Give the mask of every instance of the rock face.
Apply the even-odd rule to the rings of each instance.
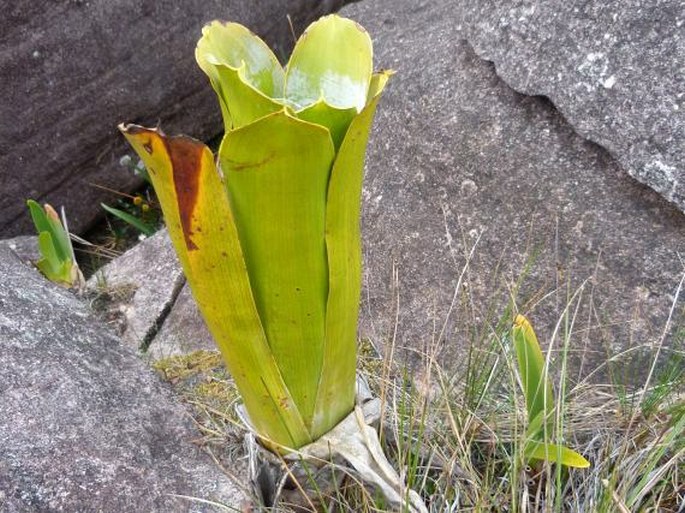
[[[0,245],[0,370],[0,510],[4,513],[104,511],[186,512],[222,511],[218,508],[172,496],[179,495],[214,501],[238,508],[244,499],[241,493],[193,441],[198,438],[187,413],[172,397],[170,392],[133,352],[97,322],[86,307],[71,294],[45,280],[34,270],[22,264],[6,245]]]
[[[547,96],[580,134],[606,148],[633,177],[651,187],[685,211],[685,41],[685,6],[681,0],[594,0],[587,2],[517,0],[491,1],[468,0],[462,4],[465,33],[479,56],[495,63],[498,75],[517,91],[527,94]]]
[[[193,298],[168,235],[168,231],[164,228],[99,269],[88,281],[88,291],[95,299],[91,302],[120,334],[124,343],[133,349],[145,354],[146,359],[153,361],[168,357],[186,354],[199,350],[217,350],[213,340]],[[27,247],[26,238],[35,241],[35,237],[17,237],[12,241],[23,241],[22,245],[13,244],[17,249]]]
[[[113,318],[121,320],[118,327],[123,340],[131,348],[144,350],[153,339],[175,301],[185,281],[182,270],[169,239],[167,230],[163,229],[104,266],[89,279],[88,288],[96,297],[104,299],[100,302]]]
[[[356,19],[374,36],[376,66],[398,70],[380,104],[370,145],[364,195],[365,288],[361,322],[362,335],[383,342],[392,338],[398,290],[399,304],[398,344],[421,351],[432,342],[445,362],[463,361],[463,349],[478,333],[486,337],[512,295],[519,309],[530,316],[543,343],[547,342],[571,295],[583,285],[571,340],[573,350],[605,361],[606,354],[635,343],[652,344],[663,328],[683,267],[678,255],[685,251],[685,216],[656,193],[632,180],[608,152],[580,137],[546,99],[518,94],[499,78],[493,65],[479,58],[457,30],[462,14],[449,2],[378,0],[345,7],[341,12]],[[394,289],[393,266],[397,268],[399,287]],[[458,280],[474,245],[467,272]],[[576,302],[571,300],[570,313],[575,313]]]
[[[146,356],[153,360],[190,353],[199,350],[216,350],[217,348],[193,298],[187,282],[183,287],[161,328],[148,347]]]
[[[7,247],[21,261],[28,265],[39,260],[41,256],[38,246],[38,236],[20,236],[12,239],[0,240],[0,246]]]
[[[266,39],[283,58],[294,41],[285,15],[290,15],[298,33],[313,19],[340,6],[344,0],[270,0],[257,3],[219,0],[183,2],[164,1],[104,0],[61,2],[22,0],[5,7],[0,22],[0,73],[4,92],[0,107],[0,237],[32,232],[32,225],[24,203],[26,197],[66,207],[72,231],[79,233],[102,213],[99,203],[109,194],[93,184],[126,191],[137,183],[132,174],[118,165],[119,158],[130,152],[115,127],[122,121],[134,121],[154,125],[159,122],[170,133],[182,132],[197,138],[207,139],[221,132],[220,112],[211,88],[194,61],[194,48],[203,24],[217,18],[241,22]]]

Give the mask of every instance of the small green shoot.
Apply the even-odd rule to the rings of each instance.
[[[118,208],[101,203],[104,210],[118,219],[124,222],[145,236],[151,236],[156,232],[160,223],[160,213],[158,209],[153,208],[152,202],[148,198],[147,202],[142,194],[131,195],[122,193],[117,193],[127,198],[127,200],[121,199],[119,202],[123,208]],[[130,170],[135,175],[143,179],[149,188],[152,186],[152,182],[145,166],[142,160],[135,161],[128,155],[124,155],[120,160],[121,166]]]
[[[553,430],[556,410],[554,403],[554,398],[552,384],[547,374],[547,366],[535,333],[529,321],[523,315],[517,315],[514,322],[512,337],[528,414],[528,427],[526,433],[526,446],[524,452],[526,458],[559,463],[565,466],[580,468],[586,468],[591,465],[584,457],[572,450],[557,444],[553,444],[548,441]]]
[[[156,232],[156,228],[151,224],[147,223],[141,219],[129,213],[117,208],[109,206],[103,203],[100,204],[104,210],[130,225],[146,236],[151,236]]]
[[[54,208],[47,204],[42,207],[36,202],[28,199],[27,205],[38,234],[38,243],[41,257],[36,263],[36,267],[51,281],[70,288],[81,288],[84,283],[84,278],[76,262],[68,230],[66,226],[66,219],[64,225]]]

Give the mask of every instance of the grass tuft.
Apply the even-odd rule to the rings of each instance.
[[[545,352],[557,408],[547,436],[553,443],[564,444],[591,461],[590,469],[571,469],[542,461],[528,461],[523,454],[526,441],[527,412],[510,333],[511,323],[517,310],[513,302],[501,316],[481,326],[463,326],[471,338],[464,364],[455,370],[441,367],[436,348],[418,355],[420,362],[412,368],[398,366],[396,355],[402,350],[389,342],[382,357],[372,339],[360,342],[359,368],[376,396],[383,398],[386,413],[382,423],[382,443],[391,462],[410,487],[420,493],[431,512],[647,512],[680,513],[685,507],[685,329],[666,325],[657,343],[616,354],[593,370],[583,359],[570,358],[585,334],[575,332],[583,295],[580,289],[570,296]],[[224,468],[233,468],[245,456],[237,442],[242,434],[233,408],[239,399],[233,383],[223,367],[218,353],[202,351],[183,357],[175,357],[160,361],[154,366],[171,382],[194,408],[196,422],[203,433],[202,444],[211,447]],[[292,490],[318,490],[318,496],[297,502],[298,506],[283,504],[271,510],[287,512],[315,511],[307,504],[315,504],[318,511],[345,511],[365,513],[389,511],[383,497],[338,466],[333,473],[346,474],[333,488],[306,483]],[[649,372],[643,384],[631,388],[606,369],[632,365],[637,357]],[[246,473],[232,472],[237,483],[246,486]],[[585,367],[585,377],[579,375],[577,360]],[[669,323],[673,323],[677,311],[674,305]],[[644,365],[645,352],[652,359]],[[603,382],[597,376],[609,376]]]

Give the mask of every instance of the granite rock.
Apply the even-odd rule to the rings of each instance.
[[[581,137],[547,99],[518,94],[500,79],[493,65],[479,58],[457,29],[463,15],[449,2],[379,0],[346,6],[341,12],[359,21],[374,37],[376,66],[397,70],[381,102],[369,146],[363,205],[365,280],[360,334],[382,343],[392,340],[397,312],[397,343],[414,354],[433,349],[444,364],[463,362],[463,350],[475,336],[485,338],[513,294],[519,309],[529,315],[545,347],[572,293],[583,287],[571,341],[573,353],[602,363],[608,354],[639,343],[649,347],[660,337],[683,269],[682,255],[685,250],[685,216],[655,192],[631,179],[609,152]],[[468,271],[459,279],[468,259]]]
[[[125,344],[145,355],[146,361],[154,361],[164,358],[186,354],[199,350],[217,350],[213,340],[193,298],[166,229],[166,227],[111,261],[100,269],[88,280],[87,287],[91,307],[118,332]],[[20,236],[10,241],[23,240]]]
[[[26,236],[20,236],[10,239],[0,240],[0,246],[5,246],[11,250],[19,260],[27,264],[36,263],[41,257],[38,245],[38,237],[33,235],[28,235]]]
[[[154,337],[161,326],[175,301],[185,281],[181,267],[169,239],[167,230],[163,229],[135,246],[97,271],[88,281],[87,287],[93,299],[92,303],[96,310],[103,312],[105,317],[116,326],[125,344],[132,348],[144,350]]]
[[[205,452],[192,442],[198,437],[187,412],[176,402],[171,393],[132,351],[121,344],[120,340],[98,322],[85,305],[69,292],[49,282],[26,266],[4,245],[0,245],[0,371],[0,509],[5,513],[114,511],[177,512],[221,511],[212,506],[175,497],[179,495],[214,501],[239,508],[245,498]]]
[[[125,192],[139,185],[138,179],[118,164],[119,158],[131,151],[115,128],[122,120],[154,125],[160,122],[168,133],[183,133],[205,140],[220,133],[222,127],[218,105],[208,82],[194,62],[194,48],[203,25],[216,17],[241,22],[266,39],[282,59],[294,42],[286,15],[290,15],[296,32],[300,32],[313,19],[340,6],[345,0],[270,0],[259,2],[243,2],[235,0],[188,1],[180,3],[171,1],[100,0],[63,2],[20,0],[4,6],[0,26],[0,75],[4,89],[0,105],[0,228],[0,237],[30,233],[32,226],[24,201],[28,198],[65,207],[73,233],[80,233],[102,214],[100,202],[113,196],[98,185]]]
[[[579,134],[605,147],[633,177],[651,187],[685,212],[685,32],[685,4],[680,0],[594,0],[588,1],[468,0],[461,4],[464,32],[478,55],[495,63],[498,75],[519,92],[548,97]]]

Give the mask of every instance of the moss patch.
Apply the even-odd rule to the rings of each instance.
[[[159,360],[153,364],[153,368],[160,373],[165,380],[175,385],[180,382],[199,375],[205,376],[208,374],[223,368],[223,361],[220,353],[214,351],[201,350],[183,355],[167,357]]]

